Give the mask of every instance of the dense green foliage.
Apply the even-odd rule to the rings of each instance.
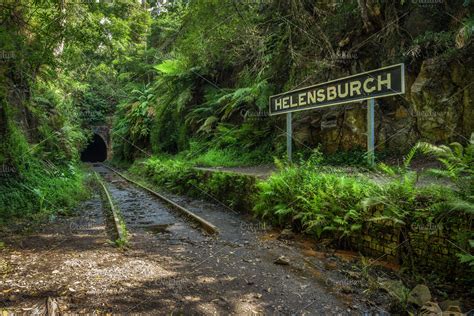
[[[321,237],[324,232],[330,231],[341,237],[348,235],[353,231],[361,228],[364,212],[362,201],[369,196],[374,185],[366,179],[347,176],[335,170],[322,172],[314,167],[306,166],[300,168],[296,167],[286,167],[279,173],[272,176],[268,181],[259,183],[260,190],[258,202],[255,207],[255,212],[262,217],[272,219],[281,225],[297,222],[297,227],[302,225],[304,230],[310,233],[314,233],[317,237]]]
[[[79,152],[86,143],[90,125],[107,123],[107,118],[114,110],[118,99],[123,97],[122,90],[132,73],[147,70],[135,62],[130,65],[130,58],[142,50],[145,45],[142,34],[146,33],[149,14],[140,4],[133,1],[126,1],[110,5],[102,2],[44,1],[23,0],[19,1],[3,1],[0,5],[0,191],[0,220],[29,215],[53,212],[72,205],[84,195],[83,174],[78,165]]]
[[[2,141],[0,149],[0,163],[2,170],[0,185],[0,217],[2,221],[6,218],[31,214],[38,211],[71,205],[75,197],[79,197],[82,191],[80,170],[74,165],[77,155],[78,145],[86,139],[75,122],[77,113],[73,107],[72,98],[68,93],[73,88],[63,81],[68,77],[54,69],[58,61],[55,57],[55,49],[59,47],[62,39],[60,10],[56,7],[38,6],[32,1],[25,1],[20,3],[11,2],[3,3],[0,15],[0,22],[1,51],[9,53],[9,58],[3,58],[0,64],[0,79],[2,83],[0,91],[0,137]]]
[[[474,132],[465,148],[460,143],[453,143],[448,146],[436,146],[426,143],[419,143],[416,148],[427,154],[434,155],[443,165],[445,169],[430,169],[431,173],[442,178],[446,178],[452,181],[455,185],[455,190],[458,198],[449,200],[441,206],[445,211],[443,215],[447,217],[452,213],[454,218],[467,214],[471,222],[474,211]],[[474,248],[474,233],[471,228],[462,233],[459,237],[467,247],[463,248],[471,250]],[[474,270],[474,256],[466,250],[457,254],[461,261],[469,264]],[[446,189],[442,192],[446,195]]]
[[[346,170],[323,165],[324,159],[320,152],[314,151],[310,158],[300,164],[285,165],[279,162],[280,170],[267,179],[255,183],[247,176],[223,172],[209,173],[193,169],[191,161],[173,158],[151,158],[135,163],[130,170],[134,174],[151,179],[154,184],[177,193],[206,198],[219,204],[223,204],[235,211],[252,211],[263,219],[284,227],[290,225],[295,230],[300,230],[319,238],[330,238],[340,245],[346,244],[351,237],[363,235],[364,230],[382,229],[382,227],[399,230],[405,237],[417,227],[429,227],[431,231],[424,231],[428,235],[434,234],[439,230],[447,232],[456,231],[450,237],[457,246],[456,251],[462,262],[472,264],[472,256],[466,253],[459,252],[459,249],[469,249],[473,239],[472,228],[472,186],[457,185],[469,178],[474,167],[472,163],[472,145],[463,148],[453,144],[456,154],[446,146],[437,147],[420,142],[405,158],[404,165],[399,169],[382,164],[378,167],[382,173],[355,173],[348,175]],[[433,169],[432,173],[448,176],[447,183],[418,184],[419,174],[410,168],[410,162],[420,148],[425,152],[435,153],[447,167],[443,169]],[[456,177],[449,178],[456,172]],[[472,179],[467,182],[472,185]]]
[[[191,152],[196,148],[205,148],[211,152],[196,162],[205,165],[232,165],[271,162],[273,156],[284,157],[285,136],[283,116],[268,117],[268,96],[276,92],[289,90],[332,77],[396,62],[403,62],[417,69],[424,59],[443,57],[445,61],[456,58],[458,41],[467,42],[471,35],[469,26],[472,20],[468,12],[471,2],[455,1],[449,7],[406,1],[354,1],[318,2],[302,0],[276,1],[180,1],[161,3],[153,7],[145,49],[132,56],[129,61],[147,69],[127,84],[124,90],[128,97],[121,100],[121,106],[115,121],[115,150],[117,158],[131,161],[150,152],[157,155]],[[296,152],[304,152],[318,145],[319,135],[309,135],[313,112],[295,113],[294,120],[297,131],[294,144]],[[364,156],[351,154],[338,154],[334,161],[360,163]],[[453,16],[463,16],[463,23],[450,23]],[[248,159],[250,153],[267,159]],[[216,159],[216,155],[221,155],[228,159]],[[416,19],[408,18],[412,12]]]
[[[384,157],[381,147],[408,127],[421,129],[422,122],[436,130],[441,117],[461,125],[461,121],[469,121],[472,116],[472,93],[468,85],[462,85],[467,73],[460,67],[471,54],[474,19],[472,14],[473,1],[357,1],[272,0],[272,1],[198,0],[159,0],[69,1],[3,0],[0,4],[0,224],[26,216],[27,221],[65,212],[86,195],[85,176],[78,160],[94,126],[110,126],[114,159],[121,163],[133,163],[130,172],[172,192],[205,198],[233,211],[253,212],[259,218],[319,238],[326,238],[341,247],[368,233],[394,230],[400,235],[383,243],[400,243],[396,251],[408,251],[407,265],[417,259],[401,240],[408,240],[415,227],[441,227],[456,253],[447,253],[466,266],[474,267],[474,258],[469,252],[474,245],[472,214],[474,209],[474,139],[441,147],[422,142],[410,151],[400,167],[379,164],[375,173],[363,167],[365,161],[364,119],[348,106],[339,106],[330,114],[330,109],[294,113],[294,164],[285,164],[285,116],[268,116],[268,96],[374,68],[404,62],[407,70],[407,84],[427,79],[420,75],[434,63],[446,71],[438,89],[456,101],[441,104],[449,111],[437,113],[436,102],[420,97],[416,105],[412,95],[380,101],[380,113],[377,113],[378,158]],[[209,172],[195,169],[195,166],[251,166],[276,162],[279,170],[266,180],[227,172]],[[420,177],[426,177],[410,167],[410,162],[417,153],[436,157],[443,167],[430,170],[440,180],[422,183]],[[471,132],[472,122],[462,122],[461,131],[448,139],[459,139]],[[421,134],[410,130],[400,136],[412,145]],[[424,101],[430,111],[429,119],[408,113],[414,109],[423,112]],[[463,103],[463,114],[453,119],[454,102]],[[430,231],[423,236],[422,246],[429,248]],[[404,151],[406,148],[386,147],[390,150]],[[432,91],[428,94],[436,99],[438,91]]]
[[[230,211],[249,211],[251,207],[254,191],[255,179],[249,176],[230,173],[215,173],[202,171],[194,169],[190,163],[182,160],[159,158],[154,157],[143,161],[138,161],[129,169],[132,173],[151,180],[154,184],[173,192],[199,198],[205,198],[220,205],[226,206]]]
[[[307,163],[302,166],[291,166],[285,167],[278,173],[273,175],[266,181],[259,184],[260,192],[258,202],[255,207],[256,214],[274,219],[278,223],[285,225],[285,223],[298,222],[304,230],[319,237],[325,232],[334,237],[334,232],[338,238],[349,236],[354,231],[361,229],[363,224],[367,222],[381,222],[409,226],[412,222],[430,220],[434,220],[444,209],[440,206],[449,201],[458,201],[452,192],[437,186],[420,187],[416,185],[416,174],[411,172],[399,175],[395,174],[387,181],[383,178],[369,178],[365,175],[347,175],[345,171],[332,168],[322,167],[311,163]]]

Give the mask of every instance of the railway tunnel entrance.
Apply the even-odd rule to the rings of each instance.
[[[107,158],[107,146],[105,142],[102,137],[97,134],[94,134],[91,140],[84,150],[81,153],[81,161],[86,162],[104,162]]]

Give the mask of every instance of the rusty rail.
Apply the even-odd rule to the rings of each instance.
[[[119,172],[113,168],[105,164],[101,164],[105,167],[118,175],[127,181],[145,190],[151,194],[157,197],[168,204],[174,209],[178,211],[198,224],[209,234],[219,234],[218,228],[201,217],[195,214],[173,201],[159,193],[131,179]]]
[[[114,229],[117,236],[117,240],[125,240],[124,232],[122,231],[122,227],[118,216],[118,212],[114,204],[110,194],[106,186],[100,176],[96,173],[95,174],[96,178],[98,182],[102,188],[105,194],[106,199],[112,214],[114,225]]]

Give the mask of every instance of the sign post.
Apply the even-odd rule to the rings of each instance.
[[[374,145],[375,141],[374,122],[375,102],[374,98],[372,98],[367,100],[367,157],[369,166],[373,166],[375,162],[375,155],[374,151],[375,147]]]
[[[397,64],[358,74],[287,92],[269,97],[269,115],[287,114],[287,150],[288,158],[291,162],[292,148],[292,127],[291,116],[292,112],[300,111],[368,100],[367,119],[367,154],[369,165],[374,165],[374,138],[374,116],[375,98],[405,94],[405,81],[404,64]]]
[[[286,124],[287,144],[287,151],[288,161],[291,162],[292,162],[292,118],[292,113],[290,112],[288,112],[286,118]]]

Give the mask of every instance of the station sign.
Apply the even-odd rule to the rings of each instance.
[[[270,107],[269,111],[270,115],[275,115],[298,111],[307,110],[354,102],[376,98],[397,95],[405,93],[404,64],[398,64],[334,80],[295,90],[290,91],[276,95],[270,97]]]
[[[341,78],[303,88],[290,91],[269,97],[269,115],[286,114],[287,155],[289,161],[291,161],[292,151],[292,112],[307,110],[367,100],[367,157],[369,165],[374,166],[375,133],[374,129],[375,123],[375,99],[390,96],[405,94],[405,75],[404,64],[397,64],[346,77]]]

